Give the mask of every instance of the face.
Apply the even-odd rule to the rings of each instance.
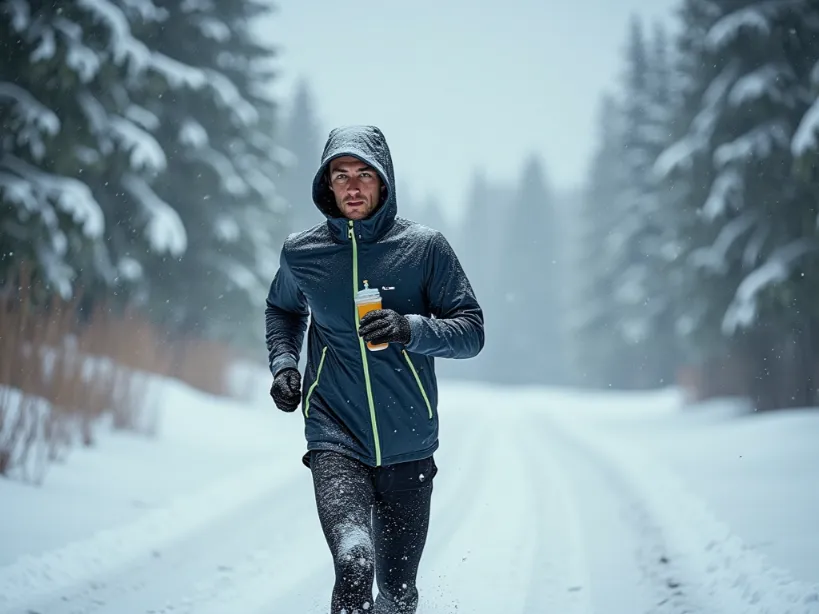
[[[378,205],[381,191],[381,182],[378,174],[372,167],[352,156],[344,156],[332,160],[330,168],[330,185],[335,197],[336,203],[343,216],[348,219],[355,220],[365,219],[374,212]]]

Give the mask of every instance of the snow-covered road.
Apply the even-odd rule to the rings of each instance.
[[[559,398],[521,395],[514,408],[504,405],[507,399],[502,392],[480,395],[485,402],[451,403],[442,419],[442,448],[436,456],[440,470],[436,482],[429,538],[420,574],[421,614],[529,614],[553,612],[564,614],[728,614],[741,613],[812,614],[819,612],[819,597],[813,588],[788,580],[769,568],[719,525],[692,495],[630,449],[595,426],[591,417],[567,412]],[[17,602],[0,612],[56,614],[216,614],[225,612],[327,614],[333,573],[316,515],[309,473],[289,453],[269,459],[280,466],[253,465],[200,498],[196,505],[181,506],[166,520],[189,530],[167,532],[174,538],[151,543],[150,529],[130,533],[132,557],[121,557],[122,564],[105,566],[105,554],[89,542],[88,550],[104,561],[91,565],[88,579],[51,584],[45,577],[13,592]],[[81,542],[71,552],[51,553],[50,564],[67,566],[83,547]],[[0,588],[14,586],[14,565],[0,569]],[[205,508],[230,496],[239,502],[209,516]],[[274,420],[279,424],[299,417],[278,415]],[[37,569],[37,558],[28,567]]]

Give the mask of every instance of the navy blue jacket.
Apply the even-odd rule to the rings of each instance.
[[[327,222],[288,236],[282,247],[279,269],[270,287],[266,309],[266,339],[272,375],[288,367],[297,368],[305,332],[308,331],[306,368],[303,376],[302,405],[308,450],[327,449],[345,453],[373,467],[429,457],[438,447],[438,393],[434,362],[435,357],[464,359],[476,356],[484,346],[483,314],[467,276],[446,238],[438,231],[397,216],[394,171],[390,152],[381,130],[370,126],[353,126],[331,131],[312,188],[314,204],[327,216]],[[330,160],[343,155],[352,155],[374,167],[387,189],[379,208],[366,220],[352,221],[341,216],[325,176]],[[354,296],[365,280],[382,294],[383,307],[408,316],[412,337],[406,345],[392,343],[386,350],[371,352],[357,333],[358,325]]]

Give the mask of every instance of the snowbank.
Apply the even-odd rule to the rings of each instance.
[[[161,417],[157,439],[113,432],[101,434],[97,447],[72,450],[64,464],[54,466],[42,488],[7,480],[0,480],[0,500],[5,502],[0,530],[0,612],[19,599],[51,593],[126,564],[140,557],[148,557],[162,545],[190,534],[214,519],[233,510],[266,493],[292,476],[303,449],[302,425],[296,415],[289,421],[271,405],[248,405],[208,396],[171,379],[163,382]],[[262,379],[258,386],[269,385]]]

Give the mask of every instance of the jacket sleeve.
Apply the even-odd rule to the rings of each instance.
[[[266,343],[268,352],[270,372],[275,375],[284,368],[297,368],[309,316],[309,310],[306,298],[300,290],[286,260],[285,248],[283,247],[280,258],[280,266],[271,284],[266,302],[265,318],[266,328]]]
[[[430,243],[425,269],[426,287],[430,311],[433,317],[417,314],[406,315],[410,323],[411,337],[406,349],[412,352],[438,357],[462,359],[474,357],[483,349],[485,336],[483,313],[468,279],[454,251],[442,233],[436,232]]]

